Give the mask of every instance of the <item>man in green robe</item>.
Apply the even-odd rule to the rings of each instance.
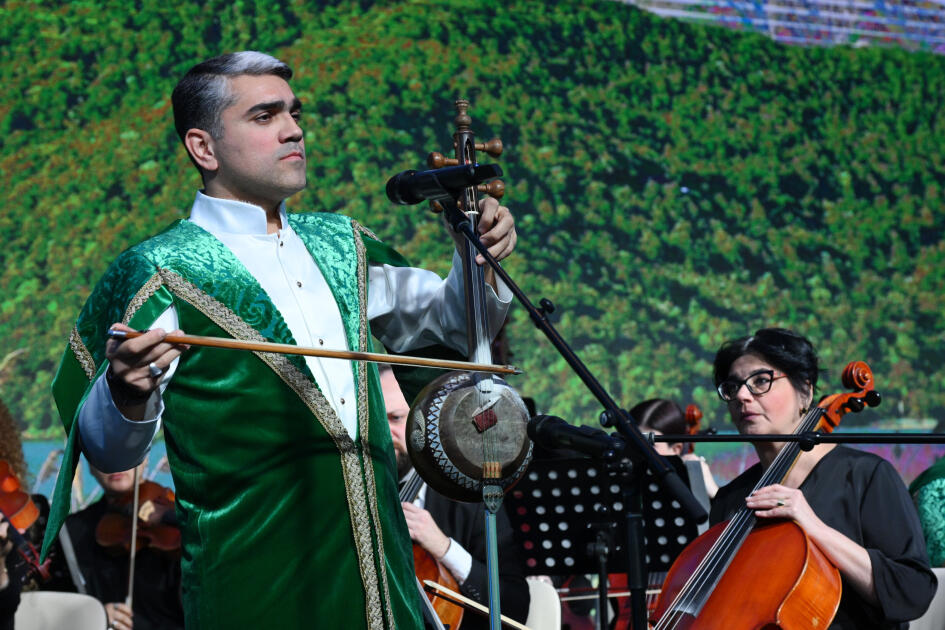
[[[103,276],[79,315],[54,384],[54,395],[69,437],[44,548],[53,540],[68,510],[71,479],[80,450],[102,471],[125,470],[140,462],[162,422],[175,487],[182,534],[183,596],[186,626],[192,629],[279,627],[416,628],[422,625],[407,531],[398,501],[393,453],[375,366],[360,362],[174,345],[165,341],[166,331],[337,349],[370,350],[372,333],[391,349],[403,351],[439,343],[464,351],[465,325],[461,283],[454,269],[445,281],[426,271],[406,267],[400,257],[352,220],[335,214],[287,214],[284,200],[306,186],[306,164],[299,103],[288,83],[292,70],[267,54],[246,51],[214,58],[192,68],[173,91],[175,126],[203,181],[188,218],[122,253]],[[493,254],[501,260],[515,248],[514,223],[508,209],[490,200],[481,204],[480,233]],[[496,331],[511,298],[501,284],[490,295],[489,320]],[[151,329],[142,336],[122,342],[105,336],[108,329]]]

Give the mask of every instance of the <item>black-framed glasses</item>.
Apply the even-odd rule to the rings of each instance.
[[[775,380],[788,376],[771,369],[762,369],[752,373],[742,380],[728,379],[720,383],[717,388],[719,396],[725,401],[730,401],[734,400],[738,392],[744,384],[751,394],[758,396],[769,392]]]

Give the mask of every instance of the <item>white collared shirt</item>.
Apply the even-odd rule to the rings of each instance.
[[[260,207],[247,203],[210,197],[198,191],[189,220],[222,241],[256,279],[279,311],[298,345],[331,349],[348,349],[340,312],[326,281],[302,241],[287,222],[284,204],[280,208],[280,231],[268,234],[266,213]],[[426,270],[370,264],[367,314],[379,339],[388,347],[399,352],[439,342],[462,351],[466,345],[461,265],[456,255],[446,281]],[[85,454],[100,471],[128,470],[143,459],[158,428],[163,409],[161,397],[176,369],[176,360],[163,376],[158,391],[149,399],[145,421],[137,422],[123,417],[115,406],[104,378],[98,379],[80,412],[79,425]],[[353,372],[347,360],[304,357],[320,389],[352,437],[357,434],[357,408]],[[498,296],[490,290],[487,310],[492,332],[499,330],[511,299],[511,292],[499,281]],[[160,315],[151,328],[178,329],[178,317],[173,305]]]

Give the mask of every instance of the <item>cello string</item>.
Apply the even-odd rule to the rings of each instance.
[[[734,516],[687,581],[654,629],[669,628],[663,621],[672,622],[682,618],[686,611],[702,598],[707,598],[715,584],[713,577],[722,565],[730,561],[754,526],[756,519],[753,511],[743,506]],[[783,481],[799,456],[800,446],[798,442],[791,442],[780,450],[772,464],[763,474],[752,491]],[[807,413],[795,432],[797,434],[816,429],[823,415],[823,409],[815,406]]]

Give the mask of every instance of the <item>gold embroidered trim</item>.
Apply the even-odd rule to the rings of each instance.
[[[90,381],[94,380],[97,369],[93,358],[82,340],[77,327],[74,326],[70,334],[69,343],[75,357]]]
[[[373,232],[356,221],[352,219],[352,224],[356,232],[364,233],[374,240],[381,241]],[[364,245],[361,242],[360,245]],[[360,265],[360,259],[359,262]]]
[[[384,630],[382,610],[371,533],[371,525],[366,516],[368,509],[356,446],[332,407],[317,386],[282,354],[253,352],[262,360],[299,396],[334,442],[339,452],[360,569],[365,591],[369,630]],[[160,274],[165,284],[173,293],[186,301],[235,338],[254,341],[265,341],[264,337],[230,309],[179,275],[169,270],[160,270]],[[383,570],[384,562],[382,554],[378,561]]]
[[[127,325],[135,314],[147,300],[151,298],[154,294],[162,285],[161,269],[149,278],[130,301],[122,318],[122,323]]]
[[[396,627],[390,603],[391,599],[386,564],[383,560],[386,556],[383,541],[383,530],[381,526],[377,501],[377,491],[373,465],[374,460],[369,441],[370,415],[367,379],[367,364],[363,361],[358,363],[358,392],[360,393],[358,410],[360,439],[364,458],[364,474],[371,516],[377,536],[379,568],[384,596],[387,603],[386,607],[388,628]],[[359,350],[367,350],[369,326],[367,316],[367,264],[365,247],[360,238],[354,238],[357,257],[358,302],[363,306],[359,309],[360,318],[359,327]],[[356,221],[351,221],[356,232],[359,228],[370,235],[368,230],[360,226]]]

